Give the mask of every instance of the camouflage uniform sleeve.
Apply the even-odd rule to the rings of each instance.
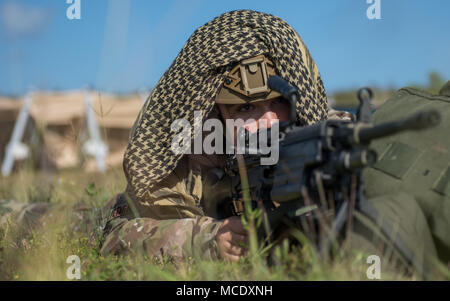
[[[106,235],[101,250],[102,255],[111,254],[123,254],[132,251],[142,252],[147,255],[161,259],[165,256],[173,258],[200,258],[205,260],[218,258],[218,252],[215,237],[222,221],[204,215],[200,202],[202,190],[201,177],[181,163],[173,174],[160,183],[158,188],[148,193],[146,199],[136,201],[131,192],[121,194],[122,202],[127,204],[130,210],[118,214],[111,210],[112,214],[106,224],[105,231]]]
[[[217,244],[215,238],[220,222],[210,217],[203,216],[199,216],[194,218],[159,220],[148,218],[137,218],[129,220],[122,218],[116,218],[113,222],[113,230],[107,235],[100,252],[102,255],[113,254],[117,255],[138,252],[161,260],[165,257],[177,259],[188,258],[199,258],[205,260],[210,260],[218,258]]]

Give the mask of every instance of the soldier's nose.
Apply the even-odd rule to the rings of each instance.
[[[255,132],[259,129],[267,128],[271,128],[271,126],[279,121],[278,115],[274,112],[270,111],[266,111],[261,117],[256,120],[254,120],[251,122],[246,123],[244,127],[251,133]]]
[[[259,119],[258,124],[258,129],[261,128],[271,128],[272,125],[280,121],[279,120],[278,114],[272,111],[268,111]]]

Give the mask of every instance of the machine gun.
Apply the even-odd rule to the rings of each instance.
[[[258,231],[258,236],[267,240],[277,236],[276,231],[283,225],[298,226],[305,232],[317,231],[319,223],[328,225],[328,236],[325,240],[317,236],[313,237],[322,249],[326,249],[332,239],[341,233],[346,223],[351,223],[352,210],[358,209],[359,202],[364,199],[364,185],[361,174],[362,169],[377,162],[377,153],[369,147],[372,140],[388,136],[406,130],[418,130],[437,125],[440,121],[440,114],[435,110],[420,112],[403,120],[398,120],[373,126],[370,123],[372,90],[365,88],[358,91],[359,104],[356,121],[334,120],[326,120],[310,126],[303,126],[297,121],[295,106],[300,97],[297,89],[278,76],[270,76],[268,83],[270,88],[281,93],[291,106],[291,120],[280,124],[279,139],[268,142],[279,144],[279,161],[272,165],[261,165],[260,160],[264,155],[256,149],[250,150],[253,135],[244,130],[246,151],[242,156],[243,160],[239,163],[236,155],[229,155],[225,170],[213,169],[207,177],[206,191],[208,198],[205,203],[214,217],[223,218],[244,213],[244,192],[249,193],[253,209],[261,208],[263,226]],[[245,177],[241,174],[245,164]]]

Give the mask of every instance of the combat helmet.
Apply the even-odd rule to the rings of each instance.
[[[262,54],[254,57],[242,60],[239,62],[232,68],[227,77],[222,88],[216,98],[216,103],[225,104],[243,104],[251,102],[263,101],[281,97],[279,92],[272,90],[268,87],[268,78],[273,75],[277,75],[275,65],[267,56]]]

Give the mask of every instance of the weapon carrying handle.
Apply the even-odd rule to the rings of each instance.
[[[366,123],[370,123],[371,115],[371,110],[370,103],[373,97],[373,90],[368,87],[364,87],[360,89],[359,89],[357,93],[357,96],[359,100],[360,104],[357,110],[357,120],[360,122]]]

